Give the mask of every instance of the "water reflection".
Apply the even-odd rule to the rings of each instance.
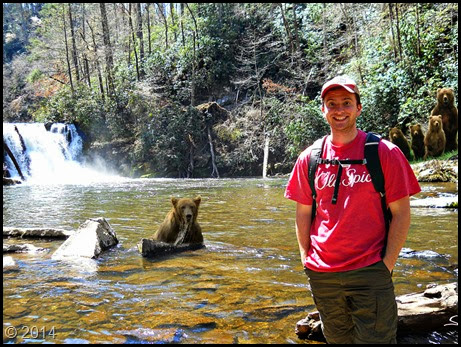
[[[142,342],[153,343],[301,343],[294,333],[294,324],[314,308],[302,269],[294,228],[294,203],[283,198],[285,179],[234,179],[212,180],[128,179],[123,181],[95,185],[29,186],[5,187],[3,194],[3,210],[4,226],[76,228],[88,218],[104,216],[117,233],[120,244],[84,266],[49,259],[61,242],[32,241],[35,246],[49,249],[45,254],[17,254],[13,256],[18,266],[17,271],[4,272],[3,309],[4,324],[19,328],[24,325],[55,327],[55,337],[33,340],[19,337],[5,342],[106,343],[127,343]],[[457,280],[457,210],[413,208],[411,229],[406,247],[411,250],[399,258],[394,274],[397,295],[422,290],[430,282],[446,283]],[[160,259],[152,260],[142,258],[135,247],[141,238],[152,235],[170,208],[170,196],[191,197],[199,194],[203,197],[198,219],[202,226],[206,248]],[[453,193],[457,188],[443,186],[444,193]],[[426,187],[424,193],[433,191]]]

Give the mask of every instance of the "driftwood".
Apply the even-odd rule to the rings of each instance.
[[[412,293],[396,297],[398,309],[398,325],[397,334],[400,336],[410,333],[418,333],[434,331],[448,325],[458,325],[452,321],[455,317],[457,323],[458,299],[458,291],[457,283],[449,283],[451,284],[429,286],[424,292]],[[297,322],[295,331],[299,338],[317,341],[325,341],[321,328],[321,322],[318,312],[310,312],[307,317]]]
[[[143,238],[137,246],[139,251],[143,257],[154,258],[182,252],[192,250],[197,250],[205,247],[204,243],[196,243],[174,244],[148,239]]]

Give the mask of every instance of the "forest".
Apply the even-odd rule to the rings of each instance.
[[[458,3],[3,3],[3,122],[63,122],[76,124],[84,135],[86,152],[119,153],[116,157],[105,156],[113,165],[123,168],[123,174],[134,177],[216,177],[261,176],[265,152],[268,157],[267,175],[287,174],[299,153],[316,139],[328,133],[329,128],[320,111],[320,90],[324,82],[340,73],[350,75],[359,85],[363,107],[358,123],[359,129],[377,132],[386,138],[391,127],[399,127],[408,137],[408,126],[419,123],[426,129],[429,115],[436,103],[437,88],[447,87],[454,88],[457,105],[458,85]]]

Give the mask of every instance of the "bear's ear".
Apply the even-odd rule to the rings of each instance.
[[[201,196],[200,195],[195,198],[193,200],[197,207],[200,205],[201,200]]]
[[[437,95],[440,93],[441,89],[442,88],[438,88],[437,91]]]
[[[173,206],[176,207],[177,203],[178,203],[178,199],[174,197],[172,197],[171,200]]]

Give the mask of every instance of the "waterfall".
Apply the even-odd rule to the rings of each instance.
[[[4,166],[6,165],[10,177],[22,179],[29,183],[69,184],[111,180],[117,176],[99,172],[92,168],[83,164],[82,150],[83,146],[83,141],[74,124],[55,123],[47,127],[42,123],[3,123],[4,157]],[[5,145],[12,153],[14,160],[7,152],[5,155]]]

